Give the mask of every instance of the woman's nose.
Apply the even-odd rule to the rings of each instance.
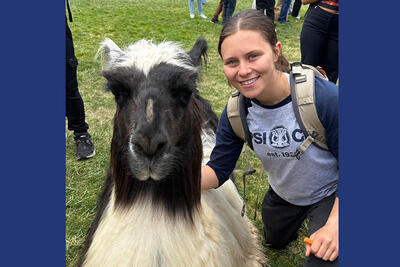
[[[246,76],[247,75],[251,72],[251,68],[249,67],[247,63],[243,62],[241,62],[239,66],[239,69],[238,74],[242,76]]]

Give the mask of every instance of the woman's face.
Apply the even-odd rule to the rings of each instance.
[[[230,85],[231,85],[237,89],[247,98],[258,98],[263,95],[265,96],[266,89],[274,79],[275,67],[275,62],[277,61],[281,46],[280,42],[277,43],[273,50],[271,46],[262,36],[258,31],[246,30],[241,30],[225,38],[221,46],[221,51],[224,67],[224,72]]]

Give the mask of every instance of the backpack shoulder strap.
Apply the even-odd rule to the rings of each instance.
[[[245,97],[238,91],[235,91],[230,97],[228,101],[227,108],[227,115],[232,128],[235,134],[241,139],[246,142],[249,147],[253,150],[250,133],[248,129],[246,117]]]
[[[315,104],[315,76],[319,77],[323,79],[327,79],[317,68],[296,62],[291,64],[292,70],[290,74],[290,82],[291,86],[292,102],[296,118],[306,138],[300,146],[298,150],[299,156],[313,143],[323,149],[328,150],[325,135],[325,130],[318,116]]]

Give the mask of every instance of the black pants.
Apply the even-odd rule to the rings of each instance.
[[[338,77],[338,14],[332,14],[323,10],[317,6],[310,6],[308,10],[304,21],[300,39],[301,55],[301,63],[317,66],[321,66],[325,70],[330,81],[336,84]]]
[[[309,217],[308,230],[310,236],[312,234],[323,226],[324,226],[329,216],[335,200],[335,194],[331,195],[312,205],[306,206],[299,206],[291,204],[280,197],[270,187],[264,198],[262,206],[262,217],[264,225],[264,233],[266,243],[271,245],[272,248],[279,249],[283,248],[298,237],[298,231],[304,220]],[[330,261],[325,261],[311,254],[305,261],[303,266],[307,267],[332,266],[338,266],[338,259],[332,262]]]
[[[256,9],[262,11],[264,14],[265,15],[272,19],[273,22],[275,20],[274,9],[275,4],[275,0],[256,0]]]
[[[301,0],[295,0],[293,4],[293,10],[292,8],[291,16],[296,17],[299,15],[299,12],[301,8],[302,4]]]
[[[236,4],[236,0],[224,0],[223,5],[223,23],[226,23],[233,15],[235,10]]]
[[[69,27],[66,22],[66,116],[68,120],[68,129],[74,131],[74,133],[85,133],[89,127],[85,120],[85,116],[84,103],[78,89],[77,72],[78,61],[75,55],[72,34]]]

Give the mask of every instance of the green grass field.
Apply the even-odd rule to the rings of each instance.
[[[89,131],[96,147],[96,157],[86,161],[76,161],[73,135],[70,131],[66,140],[66,266],[73,266],[78,259],[87,230],[95,214],[97,197],[101,189],[109,162],[109,154],[112,131],[112,119],[115,109],[113,95],[105,91],[99,63],[94,58],[100,43],[106,37],[110,38],[122,48],[142,38],[158,41],[165,40],[179,42],[185,50],[189,50],[199,37],[206,39],[209,46],[207,67],[203,69],[198,86],[202,96],[209,100],[218,116],[221,114],[233,89],[228,87],[222,71],[222,63],[217,52],[217,42],[222,26],[213,24],[209,22],[220,0],[208,0],[202,11],[209,17],[205,20],[197,17],[197,8],[195,4],[196,15],[195,19],[189,19],[188,1],[163,0],[71,0],[70,5],[73,16],[73,23],[69,23],[73,35],[76,55],[79,61],[78,72],[79,89],[85,103],[86,119],[90,127]],[[262,241],[261,203],[268,186],[268,180],[265,172],[261,178],[258,172],[251,176],[247,176],[246,199],[249,217],[259,229]],[[305,11],[307,7],[302,6],[300,21],[289,16],[290,25],[277,25],[278,39],[283,43],[283,52],[289,61],[300,61],[300,46],[299,39]],[[300,230],[298,239],[290,244],[287,249],[279,251],[264,247],[271,266],[301,266],[304,259],[305,250],[302,240],[307,233],[304,225]],[[239,191],[243,196],[242,173],[250,166],[258,171],[260,166],[253,153],[248,150],[247,159],[242,155],[237,164],[234,174]],[[235,12],[251,8],[252,0],[238,0]],[[253,217],[257,210],[257,218]]]

